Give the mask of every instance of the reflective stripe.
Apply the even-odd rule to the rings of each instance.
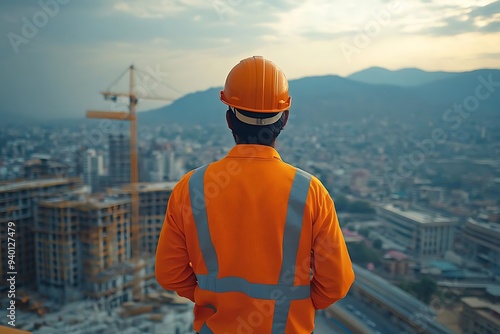
[[[245,294],[250,297],[258,299],[273,299],[272,296],[279,296],[279,298],[293,300],[304,299],[310,297],[310,285],[297,286],[293,286],[289,284],[285,285],[252,283],[241,277],[229,277],[217,278],[216,276],[208,275],[196,275],[197,277],[199,288],[205,290],[221,293],[230,292],[240,292]]]
[[[191,176],[189,182],[190,199],[202,256],[208,269],[208,275],[197,275],[198,285],[200,289],[221,293],[230,292],[240,292],[252,298],[274,300],[275,306],[272,327],[272,334],[284,334],[291,301],[296,300],[310,298],[310,285],[294,286],[295,268],[305,206],[311,180],[311,175],[299,169],[296,170],[291,190],[289,195],[282,250],[283,256],[278,284],[268,284],[252,283],[241,277],[231,277],[217,278],[219,270],[217,255],[210,234],[207,216],[204,192],[204,175],[208,164],[197,169]],[[211,332],[205,322],[199,334]]]
[[[219,270],[217,256],[210,235],[209,226],[207,220],[206,206],[204,192],[204,175],[208,165],[205,165],[195,170],[189,180],[189,188],[192,210],[197,230],[198,238],[200,245],[201,251],[209,273],[215,276],[217,276]]]
[[[206,322],[205,322],[200,330],[199,334],[213,334],[212,330],[207,326]],[[205,305],[203,306],[211,309],[215,312],[213,313],[217,312],[216,307],[210,304]]]
[[[301,232],[305,205],[311,180],[311,175],[297,168],[289,197],[283,241],[283,259],[280,274],[280,285],[285,284],[292,287],[294,286],[295,270],[298,249]],[[289,313],[291,299],[287,293],[283,293],[286,299],[281,301],[281,303],[276,302],[272,328],[272,333],[285,333],[285,329]],[[308,289],[308,294],[306,298],[310,297],[310,293]]]
[[[213,334],[213,331],[208,327],[206,323],[204,323],[200,330],[199,334]]]

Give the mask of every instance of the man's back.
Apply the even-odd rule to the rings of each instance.
[[[333,204],[327,192],[317,179],[283,162],[274,148],[268,146],[239,144],[234,147],[225,158],[187,175],[181,180],[172,193],[157,250],[157,279],[167,289],[175,290],[195,302],[195,329],[202,332],[225,333],[310,333],[313,329],[315,309],[326,307],[345,295],[353,280],[352,267],[338,223]],[[312,266],[314,274],[312,281],[310,271]],[[310,263],[314,253],[314,265]]]

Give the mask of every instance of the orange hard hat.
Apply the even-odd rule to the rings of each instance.
[[[242,110],[260,113],[275,113],[290,109],[291,103],[291,98],[288,93],[288,82],[282,70],[272,62],[260,56],[254,56],[242,60],[232,69],[228,75],[223,89],[220,93],[220,97],[221,101],[231,107]]]

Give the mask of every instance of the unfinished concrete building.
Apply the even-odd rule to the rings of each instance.
[[[105,309],[116,307],[125,301],[131,300],[134,279],[143,279],[141,273],[136,276],[134,270],[140,270],[128,263],[130,256],[130,201],[126,198],[116,198],[100,196],[85,198],[56,198],[40,202],[35,227],[37,266],[37,282],[39,290],[55,300],[66,302],[88,297]]]
[[[0,277],[2,277],[2,284],[5,283],[8,262],[5,250],[7,250],[7,238],[8,222],[11,221],[15,223],[16,258],[16,264],[17,278],[16,283],[18,287],[35,284],[34,277],[36,276],[35,249],[35,240],[33,230],[34,218],[37,201],[55,194],[64,193],[80,188],[82,181],[78,178],[49,178],[49,179],[14,181],[4,184],[0,184],[0,256],[1,262],[0,271]]]
[[[139,183],[140,219],[141,225],[140,229],[141,239],[141,249],[143,253],[155,254],[159,235],[164,221],[168,200],[176,183],[174,182],[161,182],[157,183]]]
[[[167,203],[176,182],[159,182],[155,183],[139,183],[138,186],[139,191],[140,223],[141,249],[141,253],[146,254],[155,254],[159,234],[162,228],[167,206]],[[108,193],[113,195],[129,197],[130,191],[130,184],[122,187],[109,189]]]
[[[156,183],[138,183],[139,195],[139,215],[141,244],[141,257],[145,262],[145,268],[144,285],[149,286],[155,283],[154,269],[156,249],[159,236],[163,223],[167,207],[167,203],[176,182],[160,182]],[[130,194],[130,184],[122,187],[109,189],[107,193],[122,197],[129,198]]]

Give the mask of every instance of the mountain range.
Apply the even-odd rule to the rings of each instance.
[[[397,70],[389,70],[378,67],[373,67],[355,73],[346,77],[331,75],[306,77],[289,81],[290,93],[292,97],[291,122],[303,122],[313,125],[333,122],[358,121],[364,119],[370,121],[394,120],[400,122],[443,122],[446,116],[450,122],[458,116],[449,112],[456,104],[468,104],[469,109],[473,109],[475,121],[500,122],[500,69],[482,69],[465,72],[429,72],[413,68]],[[138,117],[141,124],[224,124],[226,106],[219,101],[219,93],[222,87],[215,87],[209,89],[188,94],[161,108],[139,113]],[[2,124],[14,123],[35,124],[43,121],[33,117],[23,116],[16,113],[0,112]],[[74,123],[74,119],[48,120],[42,122],[67,124]]]
[[[305,119],[312,124],[331,122],[354,121],[362,119],[394,119],[402,122],[415,121],[442,121],[447,109],[453,108],[454,104],[465,104],[478,114],[477,119],[498,120],[500,109],[500,69],[483,69],[466,72],[428,72],[417,69],[405,69],[393,71],[377,67],[373,67],[353,74],[347,77],[332,75],[308,77],[289,81],[292,104],[291,114],[297,119]],[[140,122],[155,124],[167,123],[188,124],[203,124],[224,122],[226,106],[219,101],[219,92],[223,87],[217,87],[185,95],[167,106],[158,109],[140,113],[139,118]],[[478,90],[479,85],[484,87]]]

